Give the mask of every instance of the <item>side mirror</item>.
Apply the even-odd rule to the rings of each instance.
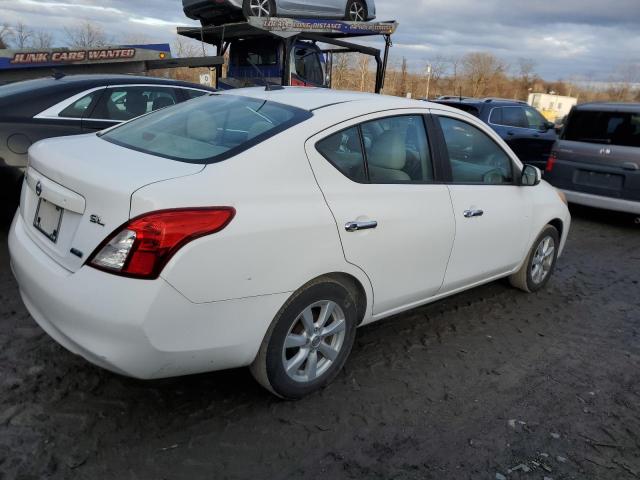
[[[551,129],[555,129],[555,123],[547,121],[543,125],[543,130],[546,131],[550,130]]]
[[[535,186],[541,183],[542,177],[542,173],[540,169],[534,166],[530,165],[525,165],[522,172],[521,181],[521,186]]]

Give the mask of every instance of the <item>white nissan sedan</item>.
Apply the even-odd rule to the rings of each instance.
[[[32,146],[19,208],[9,233],[10,260],[26,307],[43,329],[60,344],[95,364],[121,374],[149,380],[249,365],[258,382],[280,397],[299,398],[326,385],[337,375],[351,351],[357,327],[506,276],[518,288],[533,293],[547,284],[569,232],[570,216],[563,196],[541,179],[539,169],[523,165],[491,128],[466,113],[443,106],[398,98],[318,89],[287,89],[268,91],[258,88],[202,97],[145,116],[101,133],[46,140]]]

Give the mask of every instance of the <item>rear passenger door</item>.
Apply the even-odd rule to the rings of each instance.
[[[448,292],[473,285],[510,272],[520,264],[527,249],[532,209],[530,197],[517,180],[521,173],[520,167],[494,138],[495,134],[482,124],[450,112],[439,112],[433,109],[435,119],[440,128],[443,154],[448,160],[448,170],[445,174],[451,195],[456,229],[456,236],[444,283],[443,290]]]
[[[373,316],[392,312],[416,304],[437,294],[441,288],[454,237],[454,224],[448,187],[436,181],[441,169],[435,159],[433,144],[428,137],[426,126],[430,119],[420,110],[413,113],[373,115],[337,126],[307,141],[306,150],[315,176],[336,221],[346,260],[362,269],[371,280],[374,293]]]
[[[169,86],[155,85],[126,85],[122,86],[109,86],[89,116],[83,119],[83,131],[96,131],[105,129],[158,109],[173,105],[179,102],[179,95],[175,88]]]

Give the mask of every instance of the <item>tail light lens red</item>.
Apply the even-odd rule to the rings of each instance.
[[[552,171],[557,160],[557,155],[555,152],[551,152],[551,153],[548,159],[545,170],[546,172],[550,172]]]
[[[96,250],[88,260],[88,264],[96,268],[119,275],[144,279],[154,279],[158,277],[165,266],[175,253],[186,244],[198,238],[221,231],[229,224],[235,215],[235,209],[228,207],[216,207],[214,208],[202,208],[167,210],[149,213],[133,219],[114,232]]]

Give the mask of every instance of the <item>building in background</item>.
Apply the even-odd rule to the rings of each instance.
[[[570,112],[572,107],[577,104],[578,99],[573,97],[556,95],[551,93],[530,93],[528,99],[528,104],[538,110],[550,121],[554,122],[565,117]]]

